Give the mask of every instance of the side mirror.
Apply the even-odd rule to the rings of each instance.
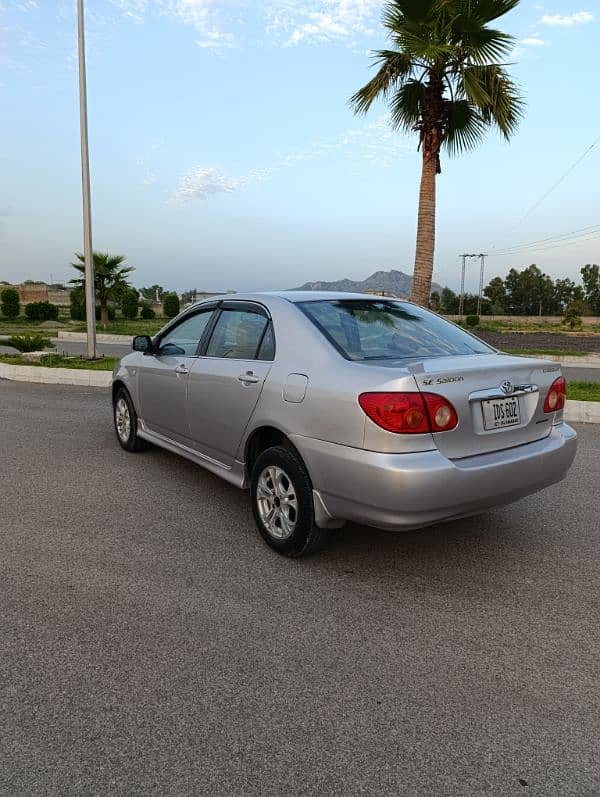
[[[134,351],[145,353],[150,353],[152,350],[152,341],[150,337],[146,335],[138,335],[133,338],[133,343],[132,347]]]

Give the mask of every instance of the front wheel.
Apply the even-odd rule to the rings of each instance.
[[[314,552],[325,544],[329,536],[328,531],[317,527],[315,523],[311,481],[303,462],[295,452],[281,446],[266,449],[257,459],[252,471],[251,484],[252,507],[258,530],[267,544],[281,554],[292,557],[304,556]]]
[[[130,396],[124,388],[120,388],[115,397],[113,404],[113,416],[115,429],[119,443],[126,450],[130,452],[136,452],[142,450],[145,446],[144,441],[138,437],[137,431],[138,427],[137,415]]]

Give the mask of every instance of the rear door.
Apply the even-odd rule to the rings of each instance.
[[[187,414],[192,445],[203,454],[228,466],[232,465],[245,429],[258,400],[265,380],[270,370],[275,352],[273,326],[267,311],[262,305],[250,302],[227,301],[223,303],[209,339],[205,345],[203,355],[194,362],[188,384]]]
[[[560,374],[560,367],[547,361],[500,354],[475,355],[426,359],[409,366],[421,391],[434,393],[445,397],[452,403],[458,413],[459,421],[457,428],[449,432],[434,433],[434,440],[439,450],[450,458],[459,458],[521,445],[543,438],[550,433],[553,415],[544,413],[544,401],[551,384]]]

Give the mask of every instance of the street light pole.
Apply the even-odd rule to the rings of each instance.
[[[80,124],[82,179],[84,250],[87,341],[87,355],[89,359],[96,359],[95,289],[91,223],[91,200],[88,137],[85,50],[84,14],[83,0],[77,0],[78,32],[79,78]]]

